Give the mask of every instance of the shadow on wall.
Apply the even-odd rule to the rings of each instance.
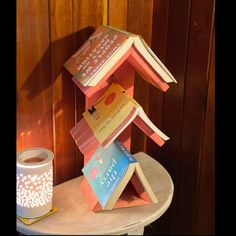
[[[27,97],[30,101],[36,97],[49,87],[53,85],[61,72],[62,74],[62,80],[69,79],[66,77],[72,77],[69,73],[64,67],[63,65],[68,58],[84,43],[95,30],[95,27],[87,27],[74,33],[50,43],[50,45],[41,58],[33,70],[22,86],[19,91],[23,90],[27,92]],[[42,78],[42,73],[47,75],[47,78],[39,79]],[[50,66],[47,66],[49,62]],[[49,61],[51,57],[51,62]]]
[[[23,85],[19,88],[17,88],[17,112],[19,112],[17,130],[17,148],[20,149],[31,146],[40,145],[44,146],[48,143],[44,141],[45,140],[34,138],[40,135],[50,137],[49,131],[44,129],[48,124],[49,119],[54,116],[56,119],[60,117],[64,120],[65,114],[63,112],[71,111],[74,112],[76,108],[73,106],[75,99],[74,84],[71,80],[71,74],[65,69],[63,65],[68,58],[85,42],[94,31],[95,27],[87,27],[76,32],[52,42],[48,46],[48,47],[30,74],[27,78],[21,78],[24,80]],[[84,96],[80,89],[76,89],[77,109],[85,109],[79,107],[84,101]],[[37,109],[37,102],[32,102],[40,96],[44,96],[38,100],[40,100],[40,107],[46,109],[41,112]],[[62,84],[60,85],[59,92],[57,87],[52,87],[58,78],[62,78]],[[25,100],[28,100],[33,105],[29,108],[25,107]],[[48,90],[52,89],[54,93],[52,99],[50,93],[44,93]],[[50,104],[44,105],[44,102],[50,102]],[[57,99],[59,93],[61,99]],[[53,111],[52,109],[52,105],[54,105]],[[25,59],[30,60],[30,57]],[[80,115],[78,114],[78,120]]]

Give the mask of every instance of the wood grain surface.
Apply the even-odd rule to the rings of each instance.
[[[167,39],[168,20],[169,8],[169,1],[163,0],[157,0],[159,1],[154,1],[153,6],[152,32],[151,46],[153,50],[160,60],[165,64],[165,59]],[[163,101],[163,97],[164,93],[160,91],[160,90],[153,86],[149,85],[148,108],[148,113],[149,117],[154,123],[158,127],[162,130],[162,117]],[[146,145],[146,152],[150,154],[158,154],[157,157],[158,159],[160,156],[160,152],[161,148],[157,145],[150,139],[147,136]],[[169,89],[172,90],[172,84]],[[169,92],[167,89],[167,93]]]
[[[43,2],[35,0],[26,0],[24,1],[19,1],[17,5],[17,86],[16,90],[17,94],[17,151],[30,147],[43,147],[51,149],[53,145],[52,126],[52,104],[50,80],[51,80],[50,54],[49,49],[50,42],[49,33],[48,5],[46,1]]]
[[[78,122],[85,108],[85,98],[82,92],[72,83],[70,73],[63,67],[63,63],[83,44],[99,25],[104,23],[139,34],[143,37],[176,78],[177,84],[171,84],[169,89],[165,94],[147,83],[137,75],[135,80],[134,97],[142,106],[154,124],[170,137],[164,146],[160,148],[141,132],[136,126],[132,126],[131,152],[144,151],[153,156],[167,169],[173,180],[175,188],[172,204],[163,216],[156,221],[152,223],[153,231],[160,235],[183,234],[214,234],[214,160],[215,156],[214,147],[214,83],[215,79],[214,70],[215,66],[214,57],[214,0],[205,1],[201,0],[96,0],[50,0],[46,1],[34,0],[18,0],[17,5],[17,127],[16,133],[17,143],[17,151],[30,147],[46,147],[55,152],[54,167],[54,184],[57,185],[80,175],[83,164],[83,157],[69,133],[70,129]]]
[[[215,32],[215,28],[214,30],[212,41],[211,51],[209,72],[208,79],[208,84],[207,101],[205,119],[204,125],[203,142],[201,146],[201,156],[199,161],[198,176],[197,204],[196,211],[196,233],[200,235],[205,235],[209,233],[214,231],[215,223],[215,201],[214,197],[215,191],[215,153],[215,132],[214,128],[215,122],[215,66],[215,38],[214,36]]]
[[[51,84],[52,88],[53,108],[53,124],[54,152],[56,157],[54,170],[55,176],[55,184],[59,184],[76,176],[76,166],[75,145],[70,135],[69,131],[75,124],[74,85],[70,79],[70,76],[63,67],[63,63],[73,54],[74,50],[73,14],[73,4],[72,0],[50,0],[50,28],[51,50],[52,83]]]
[[[207,101],[208,68],[210,57],[210,50],[212,31],[212,22],[213,12],[209,12],[209,9],[213,9],[214,1],[198,1],[192,0],[191,11],[188,45],[188,56],[185,80],[185,87],[182,128],[181,147],[181,156],[179,165],[178,188],[176,219],[176,234],[185,234],[194,229],[195,219],[195,213],[197,205],[197,188],[199,160],[201,153],[201,147],[203,135],[204,119]]]
[[[108,10],[108,23],[109,25],[123,30],[127,30],[128,18],[128,13],[127,15],[128,9],[128,0],[109,0],[108,5],[109,9]]]
[[[161,117],[156,118],[156,123],[158,118],[161,119],[161,128],[171,139],[161,149],[154,145],[150,142],[147,149],[147,152],[150,156],[159,151],[160,155],[158,160],[170,171],[174,184],[178,184],[179,165],[181,158],[181,140],[184,92],[185,78],[188,50],[188,35],[190,11],[190,2],[187,0],[183,0],[180,5],[178,0],[170,0],[168,6],[164,1],[160,1],[160,6],[156,7],[157,11],[156,16],[153,20],[158,22],[159,11],[165,12],[167,7],[168,7],[168,13],[164,14],[169,17],[163,21],[163,25],[168,24],[167,33],[162,29],[162,35],[159,34],[159,37],[154,37],[156,41],[163,37],[167,34],[165,44],[165,48],[158,43],[152,42],[156,48],[156,55],[160,51],[166,65],[170,71],[175,77],[177,81],[177,84],[172,84],[167,92],[163,94]],[[155,226],[159,229],[160,234],[168,234],[170,235],[175,233],[175,218],[177,204],[176,202],[178,194],[178,188],[175,188],[175,194],[171,206],[163,217],[159,219],[159,221],[155,222]],[[152,106],[149,113],[156,114],[155,109],[157,109],[154,103],[149,103],[149,106]],[[154,92],[151,97],[155,97]]]

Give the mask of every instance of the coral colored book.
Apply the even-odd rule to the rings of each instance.
[[[145,72],[145,70],[150,70],[153,78],[151,78],[152,84],[160,88],[164,91],[168,89],[167,83],[176,82],[175,78],[155,54],[140,35],[135,34],[108,26],[100,26],[78,50],[63,64],[73,76],[73,80],[87,95],[87,90],[91,87],[97,86],[100,82],[107,78],[126,60],[131,62],[132,66],[136,67],[136,70],[150,80],[150,73]],[[140,64],[140,60],[145,63]]]
[[[150,203],[155,203],[158,201],[150,186],[147,181],[139,164],[135,157],[116,139],[108,148],[104,148],[100,145],[86,164],[82,170],[87,181],[87,185],[89,184],[93,193],[97,199],[97,207],[94,207],[93,202],[90,202],[91,198],[87,197],[88,202],[90,206],[94,211],[103,210],[111,210],[117,207],[125,207],[149,204]]]
[[[82,153],[86,155],[93,153],[99,144],[106,148],[119,136],[126,127],[133,122],[147,135],[155,142],[161,147],[169,138],[155,126],[147,116],[140,105],[132,98],[128,95],[124,89],[118,84],[112,83],[104,93],[97,101],[92,107],[83,113],[83,117],[70,131],[71,134],[77,145]]]

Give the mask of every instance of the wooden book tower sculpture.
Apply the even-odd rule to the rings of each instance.
[[[162,146],[169,138],[158,129],[147,117],[139,104],[133,98],[132,100],[134,87],[135,71],[139,73],[141,77],[154,86],[165,92],[169,87],[168,83],[176,81],[168,70],[152,51],[142,38],[141,36],[107,26],[100,26],[80,48],[68,59],[64,65],[73,76],[72,81],[82,90],[86,97],[85,104],[86,111],[83,118],[72,128],[70,132],[80,150],[84,155],[84,165],[89,161],[98,147],[107,147],[117,138],[130,151],[131,122],[133,122],[158,145]],[[99,138],[92,128],[88,121],[89,113],[92,113],[96,107],[102,106],[100,101],[107,95],[112,88],[115,91],[121,91],[118,95],[125,101],[124,104],[129,104],[129,111],[122,122],[116,123],[116,127],[108,133],[106,139]],[[81,186],[81,188],[92,210],[96,211],[104,209],[99,202],[87,179],[84,176]],[[130,201],[122,202],[121,197],[113,207],[114,208],[139,205],[150,202],[156,202],[155,197],[142,197],[142,191],[144,192],[148,189],[142,189],[142,184],[140,184],[139,189],[136,190],[144,201],[140,203]],[[115,108],[117,113],[124,110],[120,106],[114,106],[113,113]],[[130,182],[135,179],[135,177],[131,177]],[[136,177],[136,185],[138,186]]]

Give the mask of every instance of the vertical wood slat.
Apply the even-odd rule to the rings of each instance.
[[[102,24],[105,26],[109,25],[108,24],[108,8],[109,8],[108,4],[108,0],[103,0],[102,6],[103,10]]]
[[[167,35],[168,21],[169,1],[163,0],[154,1],[153,10],[152,35],[152,41],[151,45],[154,52],[165,65],[166,43]],[[153,86],[149,85],[149,93],[148,110],[148,114],[153,123],[158,127],[165,133],[161,126],[162,109],[163,99],[163,92]],[[160,156],[160,147],[150,139],[148,137],[146,141],[147,142],[146,151],[148,154],[159,160]],[[172,89],[171,87],[168,89]]]
[[[108,25],[115,27],[122,30],[127,30],[127,20],[128,14],[127,16],[128,10],[128,0],[109,0],[108,3],[109,8],[108,11]]]
[[[166,54],[167,41],[168,25],[169,5],[169,1],[163,0],[154,1],[153,10],[152,36],[152,49],[161,61],[165,64]],[[149,114],[148,112],[149,117],[156,126],[160,128],[163,132],[169,135],[166,131],[162,126],[162,117],[163,101],[163,97],[164,93],[153,86],[149,85],[149,97],[148,108]],[[167,145],[169,145],[169,141],[162,147],[157,146],[151,139],[147,138],[146,143],[147,141],[146,148],[146,152],[154,158],[162,163],[161,160],[160,151]],[[156,231],[160,234],[170,232],[171,228],[166,229],[165,225],[171,222],[166,212],[162,218],[152,223],[152,225]],[[172,86],[174,84],[170,84],[169,90],[173,89]],[[168,93],[169,91],[165,92]]]
[[[128,0],[128,7],[127,30],[134,33],[142,35],[142,36],[149,46],[151,45],[152,25],[152,18],[153,0],[149,0],[145,1],[141,0]],[[140,104],[143,108],[148,115],[148,96],[149,98],[148,91],[148,83],[141,78],[141,77],[137,75],[134,84],[134,97]],[[133,125],[132,128],[131,145],[131,149],[133,153],[140,151],[145,151],[146,144],[146,137],[140,129]]]
[[[51,48],[52,70],[52,79],[53,101],[54,137],[55,166],[54,170],[56,177],[56,184],[59,184],[76,176],[76,168],[75,149],[74,142],[69,133],[69,131],[74,125],[74,113],[75,109],[74,102],[74,85],[70,78],[71,77],[67,71],[63,67],[63,63],[73,54],[74,50],[73,16],[73,7],[72,0],[50,0],[50,26]]]
[[[204,132],[203,143],[201,149],[201,160],[199,170],[199,183],[197,207],[196,220],[196,234],[201,235],[215,235],[214,229],[215,225],[214,221],[215,215],[215,177],[215,138],[214,140],[215,134],[215,90],[214,92],[215,83],[215,34],[213,34],[213,40],[211,52],[208,89],[207,98],[206,114],[204,128]]]
[[[171,83],[168,91],[163,94],[162,127],[162,129],[170,138],[162,148],[161,147],[159,160],[165,167],[171,175],[175,188],[172,203],[167,211],[155,224],[160,234],[175,234],[175,217],[177,204],[178,188],[178,174],[179,162],[181,158],[180,153],[182,120],[183,112],[184,90],[187,56],[188,35],[190,11],[190,2],[186,0],[181,1],[181,5],[178,0],[172,0],[169,2],[168,25],[165,60],[165,64],[177,80],[177,84]],[[160,36],[155,40],[159,41],[163,41]],[[153,151],[149,150],[153,156],[155,148]],[[155,20],[158,21],[158,13]],[[161,49],[161,44],[159,46]]]
[[[52,115],[52,105],[50,83],[50,62],[49,39],[49,30],[48,7],[47,1],[31,0],[17,1],[17,151],[31,147],[44,147],[52,150],[52,123],[51,119]]]
[[[179,168],[177,205],[176,218],[176,234],[189,234],[194,233],[194,226],[197,188],[196,190],[198,169],[198,165],[201,143],[203,132],[203,121],[206,104],[207,84],[207,73],[211,32],[212,28],[213,4],[214,0],[208,1],[200,0],[193,0],[191,7],[191,16],[189,36],[187,69],[186,74],[184,107],[181,146],[181,156]]]

